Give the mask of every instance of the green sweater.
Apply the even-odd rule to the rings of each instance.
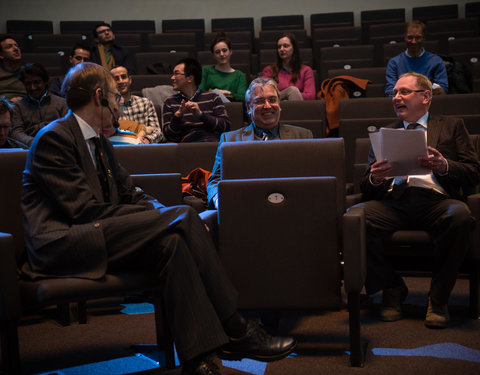
[[[244,99],[246,88],[246,79],[245,74],[238,70],[228,73],[219,71],[212,65],[208,65],[202,67],[202,80],[199,89],[203,90],[216,89],[229,90],[236,101],[243,101]]]

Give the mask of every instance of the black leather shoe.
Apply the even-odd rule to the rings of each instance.
[[[194,360],[186,363],[182,366],[182,370],[181,375],[222,375],[219,371],[219,367],[215,364],[212,356],[208,356],[198,360]]]
[[[273,337],[268,334],[259,326],[257,322],[250,321],[247,326],[247,332],[243,337],[236,339],[231,337],[229,342],[220,349],[218,354],[220,358],[230,360],[240,360],[243,358],[249,358],[260,361],[267,362],[278,360],[283,358],[292,352],[296,345],[296,339],[289,337]]]
[[[402,310],[401,309],[401,305],[406,298],[408,294],[408,289],[402,278],[400,283],[395,287],[383,290],[383,299],[382,308],[380,314],[380,318],[382,321],[391,322],[399,320],[403,318]]]

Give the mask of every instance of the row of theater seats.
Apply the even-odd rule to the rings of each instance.
[[[386,9],[364,10],[360,13],[359,23],[365,32],[365,36],[369,36],[368,27],[377,24],[401,22],[406,22],[406,8],[400,8]],[[458,4],[442,5],[415,7],[411,9],[412,19],[417,19],[427,23],[437,20],[453,20],[459,17]],[[311,36],[316,28],[355,26],[354,12],[334,12],[332,13],[318,13],[310,15]],[[305,29],[305,18],[303,14],[283,16],[267,16],[261,17],[260,30],[292,30]],[[7,33],[36,34],[53,34],[53,21],[7,20]],[[253,37],[255,29],[253,17],[245,17],[241,18],[211,18],[211,31],[250,31]],[[200,33],[206,33],[205,19],[175,19],[173,20],[162,20],[162,32],[194,31]],[[111,24],[116,32],[125,32],[129,33],[138,32],[153,33],[157,32],[154,20],[113,20]],[[89,36],[91,31],[100,21],[60,21],[60,34],[67,34],[81,33]],[[480,17],[480,2],[465,3],[465,18]],[[365,43],[369,39],[364,39]]]

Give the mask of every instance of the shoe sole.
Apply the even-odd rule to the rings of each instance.
[[[222,349],[217,353],[218,357],[222,359],[229,360],[238,361],[247,358],[263,362],[271,362],[279,360],[284,358],[290,354],[295,348],[297,344],[295,342],[290,348],[283,352],[279,354],[272,356],[266,356],[256,355],[251,353],[233,352],[226,351]]]
[[[433,322],[425,321],[424,324],[427,328],[438,329],[442,329],[447,328],[447,323],[437,322]]]

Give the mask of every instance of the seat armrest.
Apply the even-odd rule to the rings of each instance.
[[[2,321],[7,320],[18,319],[21,315],[19,287],[17,275],[17,266],[15,256],[14,244],[12,235],[5,233],[0,233],[0,317]]]
[[[467,203],[471,211],[477,222],[473,234],[473,239],[471,251],[471,257],[476,260],[480,260],[480,193],[476,193],[468,196],[467,199]]]
[[[356,193],[352,194],[347,194],[345,198],[345,207],[348,208],[354,206],[354,205],[362,202],[363,195],[360,193]]]
[[[199,215],[202,220],[207,226],[208,227],[213,240],[218,250],[218,211],[216,210],[207,210],[200,213],[199,214]]]
[[[352,207],[345,212],[342,219],[343,231],[343,252],[345,289],[347,293],[360,293],[364,285],[366,277],[366,234],[364,209],[359,207]]]

